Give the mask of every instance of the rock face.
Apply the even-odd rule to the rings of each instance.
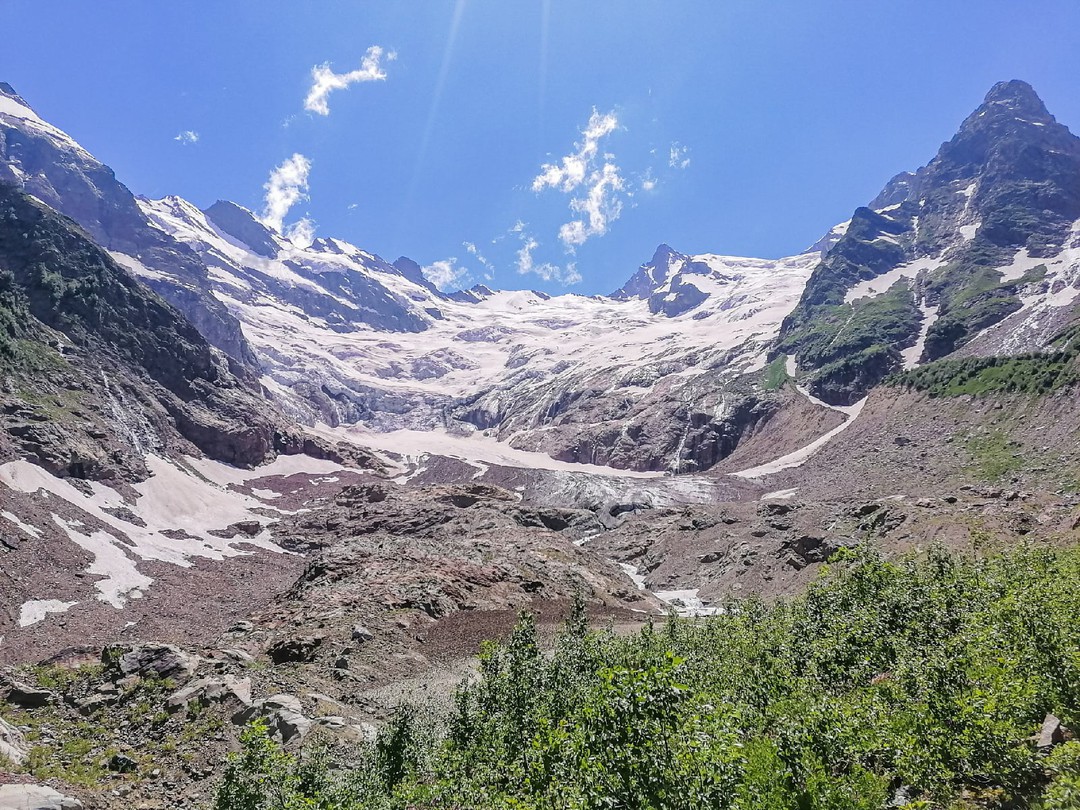
[[[0,785],[0,810],[81,810],[84,806],[82,802],[71,797],[65,796],[52,788],[45,786],[18,784]]]
[[[148,269],[142,276],[148,285],[184,314],[211,343],[239,362],[241,368],[254,369],[254,356],[241,331],[239,323],[211,293],[206,267],[192,251],[151,226],[130,191],[116,179],[112,170],[94,158],[65,133],[40,119],[20,96],[7,84],[0,83],[0,183],[12,184],[75,221],[103,248],[135,258],[135,263]]]
[[[5,699],[8,703],[25,708],[40,708],[55,702],[55,696],[49,690],[35,688],[16,681],[8,688]]]
[[[269,734],[284,744],[303,739],[311,730],[313,721],[303,715],[300,702],[294,695],[278,694],[257,702],[252,706],[234,715],[233,722],[239,725],[246,725],[259,719],[266,723]]]
[[[28,749],[25,737],[19,729],[0,718],[0,761],[6,760],[12,764],[19,765],[24,761],[28,753]]]
[[[249,677],[239,678],[227,674],[223,679],[201,678],[192,682],[175,692],[166,699],[165,707],[168,712],[186,711],[193,705],[204,708],[214,704],[222,704],[236,711],[241,711],[252,704],[252,685]]]
[[[102,660],[106,667],[115,669],[121,676],[135,675],[141,677],[150,676],[161,679],[169,678],[183,680],[191,677],[197,669],[199,662],[198,657],[185,652],[172,645],[157,645],[147,644],[132,646],[114,646],[105,648],[102,653]]]
[[[778,351],[795,355],[811,391],[832,404],[851,404],[888,374],[922,361],[931,361],[966,348],[969,353],[998,354],[1044,348],[1069,320],[1069,306],[1080,291],[1080,140],[1054,119],[1030,86],[1020,81],[998,83],[927,166],[896,176],[867,208],[858,208],[808,282],[798,306],[783,322]]]
[[[143,454],[188,442],[214,458],[246,467],[274,454],[277,434],[285,434],[260,396],[233,372],[237,368],[209,345],[200,332],[168,304],[140,285],[67,219],[12,187],[0,185],[0,369],[5,377],[0,393],[0,430],[12,444],[56,474],[86,479],[138,474],[143,468]]]

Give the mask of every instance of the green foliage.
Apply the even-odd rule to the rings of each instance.
[[[765,391],[775,391],[780,389],[791,379],[787,372],[786,364],[787,360],[787,355],[781,354],[767,365],[762,385]]]
[[[1038,281],[1045,275],[1046,267],[1041,265],[1029,271],[1019,279],[1003,282],[998,267],[1006,260],[1001,250],[979,241],[969,246],[958,259],[937,271],[928,285],[926,293],[929,299],[939,303],[939,317],[927,332],[925,352],[929,360],[937,359],[961,347],[982,330],[1000,321],[1022,307],[1017,292],[1024,285]]]
[[[75,345],[113,354],[142,367],[176,393],[187,393],[193,380],[217,378],[210,349],[196,329],[158,297],[144,288],[66,219],[8,185],[0,189],[0,367],[30,370],[63,364],[63,358],[47,345],[49,336],[59,332]]]
[[[443,714],[403,710],[375,742],[356,751],[352,765],[283,752],[260,729],[245,733],[243,752],[231,760],[217,808],[463,808],[680,810],[684,808],[871,810],[887,807],[1074,807],[1080,784],[1080,745],[1066,745],[1047,759],[1029,741],[1049,711],[1075,729],[1080,722],[1080,552],[1021,549],[995,559],[970,561],[938,552],[890,563],[861,548],[839,554],[805,595],[788,603],[732,602],[724,615],[703,622],[672,619],[659,631],[648,625],[635,636],[588,632],[580,614],[563,629],[550,653],[540,651],[532,619],[524,615],[508,641],[484,648],[478,680],[459,687],[451,710]]]
[[[968,440],[966,448],[972,459],[971,469],[975,476],[985,481],[998,482],[1010,477],[1024,466],[1025,460],[1019,450],[1019,445],[1009,439],[1005,432],[998,430],[987,435],[973,436]]]
[[[949,397],[1003,393],[1045,395],[1077,384],[1080,380],[1080,373],[1076,368],[1076,350],[1056,352],[941,360],[886,378],[885,384],[926,393],[932,397]]]
[[[1068,742],[1052,753],[1047,762],[1052,778],[1046,790],[1042,807],[1046,810],[1078,810],[1080,806],[1080,742]]]

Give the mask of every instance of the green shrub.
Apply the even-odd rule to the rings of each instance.
[[[866,549],[840,553],[806,594],[790,602],[734,601],[722,616],[700,621],[672,619],[659,630],[648,624],[634,637],[585,630],[581,608],[547,654],[539,649],[532,619],[525,615],[507,642],[484,647],[478,681],[461,685],[448,712],[403,710],[371,746],[360,746],[347,760],[285,754],[258,729],[245,733],[245,752],[231,759],[217,808],[537,808],[680,810],[684,808],[876,810],[887,806],[958,807],[978,796],[977,807],[1072,807],[1080,785],[1080,754],[1076,745],[1063,747],[1046,760],[1030,741],[1048,711],[1074,729],[1080,724],[1080,551],[1056,552],[1024,548],[994,559],[973,561],[939,552],[889,563]]]

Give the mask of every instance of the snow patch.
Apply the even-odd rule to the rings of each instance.
[[[860,298],[875,297],[886,292],[895,284],[903,280],[910,282],[914,281],[921,271],[932,272],[945,264],[940,258],[925,257],[906,263],[902,264],[891,270],[872,279],[860,282],[847,291],[845,295],[845,303],[851,304]]]
[[[20,627],[28,627],[45,619],[48,613],[61,613],[66,611],[77,604],[77,601],[66,602],[58,600],[30,600],[21,605],[18,623]]]
[[[18,517],[10,512],[6,511],[0,511],[0,516],[16,526],[27,534],[36,539],[40,539],[41,535],[41,530],[24,522]]]
[[[619,567],[628,575],[640,591],[646,591],[645,580],[646,582],[646,577],[638,573],[638,569],[637,567],[627,563],[618,563]]]
[[[798,488],[787,489],[774,491],[762,495],[759,500],[763,501],[770,500],[787,500],[795,497],[798,491]]]
[[[684,617],[700,617],[722,615],[723,609],[719,607],[707,606],[698,595],[700,589],[692,589],[661,591],[654,591],[653,594],[659,599],[675,608],[677,614]]]
[[[901,350],[901,354],[903,361],[903,366],[905,370],[913,368],[917,365],[925,347],[926,338],[929,330],[936,321],[939,315],[939,306],[930,307],[924,303],[919,306],[922,316],[919,334],[915,342],[911,347]]]
[[[101,600],[120,608],[131,598],[138,598],[154,580],[138,571],[139,560],[152,560],[190,568],[193,557],[219,560],[248,553],[235,547],[239,544],[280,553],[281,549],[271,542],[266,529],[254,538],[224,539],[210,532],[236,522],[254,520],[266,525],[270,520],[259,513],[269,508],[259,499],[226,487],[270,475],[287,475],[298,471],[324,473],[342,470],[340,465],[304,456],[281,456],[272,464],[252,470],[242,470],[208,459],[188,459],[186,464],[175,463],[151,454],[144,459],[152,475],[147,480],[133,485],[137,497],[127,502],[121,494],[99,482],[86,482],[90,494],[22,459],[0,465],[0,485],[25,493],[45,492],[81,510],[106,527],[85,531],[83,524],[54,514],[53,520],[71,540],[95,558],[86,572],[104,577],[95,584]],[[110,513],[121,508],[130,510],[146,523],[140,527]]]
[[[801,466],[815,453],[840,433],[850,427],[858,416],[866,402],[865,398],[849,406],[837,406],[831,405],[814,396],[802,386],[796,386],[797,390],[813,404],[839,412],[848,417],[845,421],[807,445],[770,462],[730,474],[733,476],[746,479],[760,478],[783,470]]]

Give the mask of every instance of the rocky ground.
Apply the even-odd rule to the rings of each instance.
[[[595,480],[581,474],[518,470],[431,457],[396,479],[374,473],[319,478],[317,497],[292,477],[257,479],[240,486],[275,493],[282,508],[272,536],[286,553],[214,563],[216,576],[185,611],[165,611],[96,637],[72,615],[69,629],[51,621],[25,646],[0,687],[0,744],[23,782],[30,776],[91,807],[204,807],[243,722],[261,715],[289,745],[322,737],[333,746],[370,735],[400,700],[445,700],[456,684],[471,675],[482,640],[507,634],[521,608],[537,612],[544,633],[553,633],[576,592],[588,599],[594,623],[629,629],[670,609],[707,613],[731,598],[755,593],[772,599],[804,588],[838,549],[867,542],[891,555],[939,544],[974,555],[1014,543],[1070,543],[1080,539],[1080,452],[1075,441],[1080,415],[1073,396],[937,399],[883,387],[874,391],[858,419],[800,466],[752,480],[723,475]],[[222,573],[239,583],[226,606],[211,598]],[[783,439],[789,423],[780,420],[762,427],[761,448],[771,432]],[[806,429],[799,417],[785,443]],[[201,580],[186,570],[184,588]],[[762,460],[748,450],[744,464]]]

